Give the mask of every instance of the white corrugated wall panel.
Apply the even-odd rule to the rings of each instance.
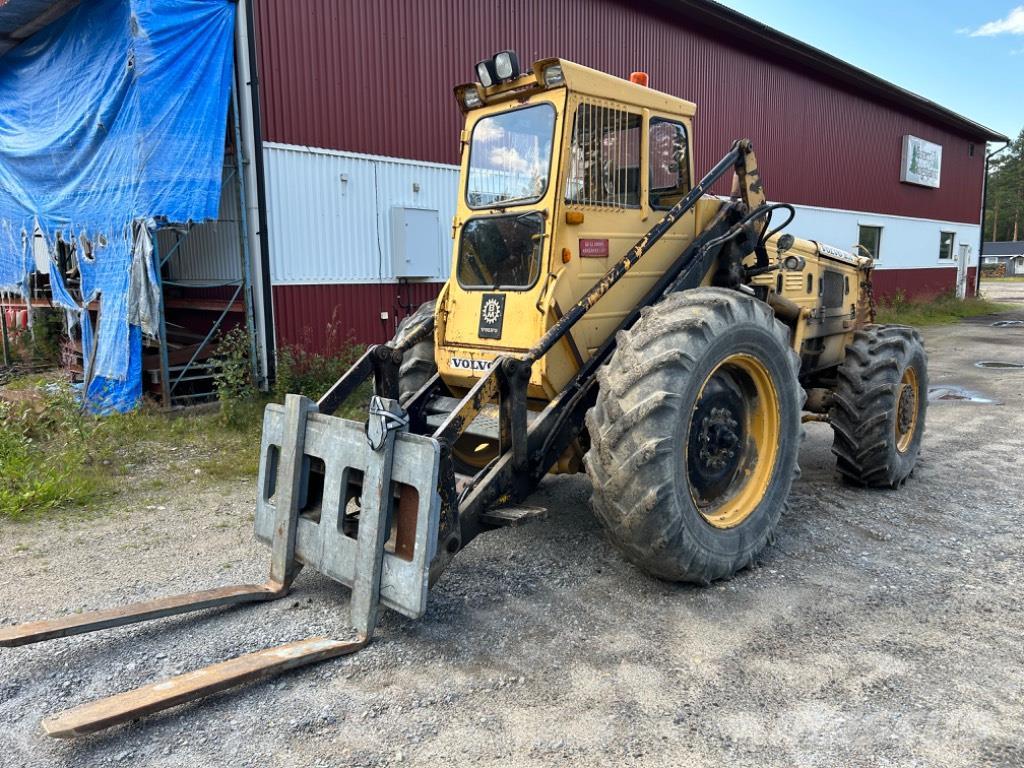
[[[458,167],[271,143],[264,144],[267,185],[267,209],[272,280],[274,284],[359,283],[394,280],[391,240],[391,209],[396,206],[438,211],[439,258],[428,279],[447,279],[451,252],[450,225],[455,213],[458,178]]]
[[[856,248],[860,225],[882,227],[880,256],[875,265],[879,270],[890,269],[946,268],[957,265],[955,253],[962,242],[971,246],[970,266],[977,264],[977,244],[979,237],[979,225],[899,216],[796,205],[796,216],[788,231],[800,237],[814,240],[851,251]],[[940,236],[944,232],[954,232],[954,259],[939,259]]]
[[[438,258],[427,280],[444,280],[448,278],[452,247],[450,226],[455,213],[458,190],[458,166],[454,166],[271,143],[265,145],[268,216],[272,281],[276,284],[313,284],[394,282],[390,210],[395,206],[438,211]],[[849,250],[856,244],[859,223],[883,226],[882,256],[878,268],[914,268],[950,266],[951,261],[937,259],[940,231],[955,231],[957,242],[977,242],[977,225],[796,205],[797,216],[789,232]]]
[[[167,229],[158,231],[158,242],[161,255],[168,254],[180,237],[185,239],[176,250],[168,263],[170,280],[200,284],[236,281],[241,280],[241,249],[239,237],[239,191],[233,168],[225,168],[221,191],[218,220],[194,224],[186,235]]]

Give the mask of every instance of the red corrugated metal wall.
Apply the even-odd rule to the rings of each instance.
[[[256,0],[257,36],[265,140],[451,163],[457,162],[460,115],[452,96],[452,86],[471,79],[473,62],[503,48],[516,48],[525,63],[555,54],[623,77],[636,68],[649,71],[654,87],[697,102],[696,151],[698,169],[706,169],[725,152],[731,140],[745,135],[755,142],[770,198],[795,203],[963,222],[979,221],[984,145],[969,157],[968,136],[957,136],[914,117],[819,80],[811,73],[772,64],[770,52],[745,52],[664,13],[610,0],[507,0],[498,3],[463,0]],[[901,137],[907,132],[943,145],[942,189],[934,190],[899,183]]]
[[[336,345],[350,340],[362,343],[383,342],[393,337],[398,322],[419,305],[436,297],[443,283],[347,284],[273,285],[273,296],[278,346],[299,346],[308,350],[330,352]],[[388,312],[388,319],[380,320],[380,311]]]
[[[956,266],[946,268],[898,269],[874,270],[872,280],[875,295],[883,301],[901,294],[905,297],[922,298],[955,291],[957,271]],[[967,292],[969,296],[974,296],[975,275],[976,267],[968,267]]]
[[[382,284],[348,284],[278,285],[273,287],[278,345],[284,346],[300,346],[308,350],[330,352],[339,343],[351,340],[362,343],[383,342],[393,337],[397,323],[418,305],[437,296],[442,283],[417,283],[408,285]],[[955,288],[956,268],[941,268],[876,270],[873,274],[874,293],[882,302],[897,295],[919,298],[950,292]],[[975,267],[968,270],[967,286],[969,295],[973,295]],[[379,307],[390,314],[386,321],[379,320],[379,314],[368,310]]]

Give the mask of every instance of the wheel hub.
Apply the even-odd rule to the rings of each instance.
[[[727,373],[719,373],[708,382],[694,412],[689,439],[689,471],[693,488],[701,499],[711,501],[721,495],[731,484],[741,463],[745,436],[746,411],[743,398]]]
[[[914,394],[912,389],[908,386],[903,386],[900,396],[898,411],[898,427],[901,434],[905,434],[909,429],[912,423],[914,402]]]

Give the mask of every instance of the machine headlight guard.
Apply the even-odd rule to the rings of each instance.
[[[461,100],[466,109],[473,109],[481,106],[483,102],[477,90],[472,87],[467,87],[461,94]]]
[[[565,83],[563,71],[560,64],[556,63],[548,66],[543,71],[542,76],[544,85],[549,88],[561,86]]]

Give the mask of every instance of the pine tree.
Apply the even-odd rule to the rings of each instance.
[[[989,172],[987,208],[985,213],[984,232],[987,240],[1003,241],[1017,239],[1024,239],[1024,129],[1004,152],[991,160]]]

